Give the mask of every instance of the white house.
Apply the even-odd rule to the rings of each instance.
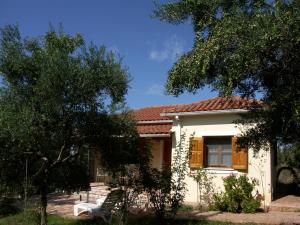
[[[274,183],[274,174],[273,152],[262,150],[257,154],[250,148],[237,146],[236,142],[241,134],[243,127],[239,127],[233,122],[240,118],[241,114],[247,113],[247,107],[254,102],[238,97],[223,98],[219,97],[212,99],[186,104],[158,106],[153,106],[140,109],[134,111],[134,115],[137,122],[137,126],[141,139],[152,142],[152,166],[159,169],[166,167],[170,167],[172,162],[172,155],[183,133],[188,137],[193,137],[193,139],[186,138],[186,144],[191,145],[192,153],[189,162],[189,167],[190,173],[199,168],[204,168],[208,173],[213,175],[216,188],[221,190],[223,187],[223,178],[232,174],[237,175],[245,174],[250,178],[256,178],[259,182],[257,191],[264,196],[266,205],[270,204],[272,200]],[[197,184],[193,179],[187,176],[186,181],[188,190],[185,200],[188,203],[197,203],[198,199],[197,192]]]

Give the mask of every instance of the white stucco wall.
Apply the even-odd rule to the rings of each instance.
[[[222,115],[212,115],[184,116],[177,118],[174,122],[172,130],[174,133],[172,143],[172,153],[174,153],[176,144],[180,138],[180,134],[185,133],[187,138],[186,139],[187,143],[190,136],[194,135],[194,137],[211,136],[238,136],[242,131],[232,122],[239,118],[238,114],[224,114]],[[259,182],[257,189],[258,192],[265,197],[265,204],[269,205],[272,199],[271,168],[271,156],[270,151],[261,150],[256,156],[251,148],[248,151],[248,170],[246,174],[249,178],[256,178]],[[228,168],[206,168],[207,171],[214,176],[214,181],[216,189],[220,191],[223,190],[223,178],[232,174],[237,175],[241,175],[245,173]],[[186,177],[187,190],[185,201],[188,203],[197,203],[198,199],[197,183],[190,177]]]

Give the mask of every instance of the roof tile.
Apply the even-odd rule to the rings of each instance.
[[[139,134],[169,134],[172,126],[172,123],[168,124],[149,124],[137,125],[137,129]]]
[[[164,112],[165,111],[170,110],[179,105],[165,105],[161,106],[155,106],[147,107],[135,110],[133,111],[135,120],[140,121],[147,121],[164,120],[168,120],[171,118],[161,116],[160,113]]]
[[[251,106],[261,104],[261,102],[260,101],[256,101],[252,99],[248,99],[242,98],[238,96],[233,96],[235,97],[218,97],[189,104],[178,105],[172,108],[169,108],[163,111],[163,112],[167,113],[186,112],[206,111],[219,110],[241,109],[246,109]]]
[[[233,97],[225,97],[227,98],[218,97],[189,104],[165,105],[159,106],[155,106],[147,107],[139,109],[133,111],[135,120],[138,121],[152,121],[152,123],[137,124],[138,134],[167,134],[171,132],[172,122],[168,123],[160,123],[159,120],[170,120],[170,118],[165,116],[161,116],[161,113],[170,113],[187,112],[204,111],[219,110],[242,109],[246,109],[254,104],[261,104],[261,102],[242,98],[237,96]]]

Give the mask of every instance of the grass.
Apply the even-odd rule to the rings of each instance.
[[[39,217],[37,213],[33,211],[26,211],[17,214],[8,216],[0,219],[0,225],[39,225]],[[51,225],[106,225],[103,221],[99,219],[89,220],[83,220],[64,218],[60,216],[56,215],[48,215],[48,224]],[[171,222],[170,224],[175,225],[235,225],[232,223],[226,222],[208,221],[204,221],[186,220],[180,219],[182,220],[176,220]],[[128,225],[153,225],[158,224],[154,218],[150,217],[142,217],[138,218],[133,218],[129,221]],[[247,223],[247,225],[252,225],[248,223]],[[118,223],[113,223],[115,225]]]
[[[38,225],[39,223],[39,216],[31,215],[28,214],[30,213],[18,213],[20,214],[13,215],[0,219],[0,225]],[[48,224],[51,225],[100,225],[104,225],[104,223],[99,221],[93,220],[79,221],[81,220],[69,219],[65,218],[55,215],[49,215],[48,218]]]

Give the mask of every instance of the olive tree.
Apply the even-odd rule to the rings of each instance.
[[[18,27],[13,25],[7,25],[1,29],[0,38],[0,74],[2,79],[0,93],[0,182],[5,185],[22,184],[25,174],[25,156],[29,161],[29,179],[40,195],[41,209],[41,225],[47,224],[47,194],[49,190],[58,189],[73,191],[88,188],[89,184],[87,164],[85,158],[88,149],[93,149],[100,152],[108,165],[113,165],[109,160],[115,159],[115,166],[133,157],[131,153],[136,149],[136,132],[132,121],[127,114],[122,114],[119,106],[124,105],[124,97],[127,92],[130,77],[120,58],[106,50],[104,46],[98,47],[94,44],[86,45],[81,34],[69,35],[60,30],[50,29],[43,37],[22,39]],[[118,114],[114,113],[114,109],[119,109]]]

